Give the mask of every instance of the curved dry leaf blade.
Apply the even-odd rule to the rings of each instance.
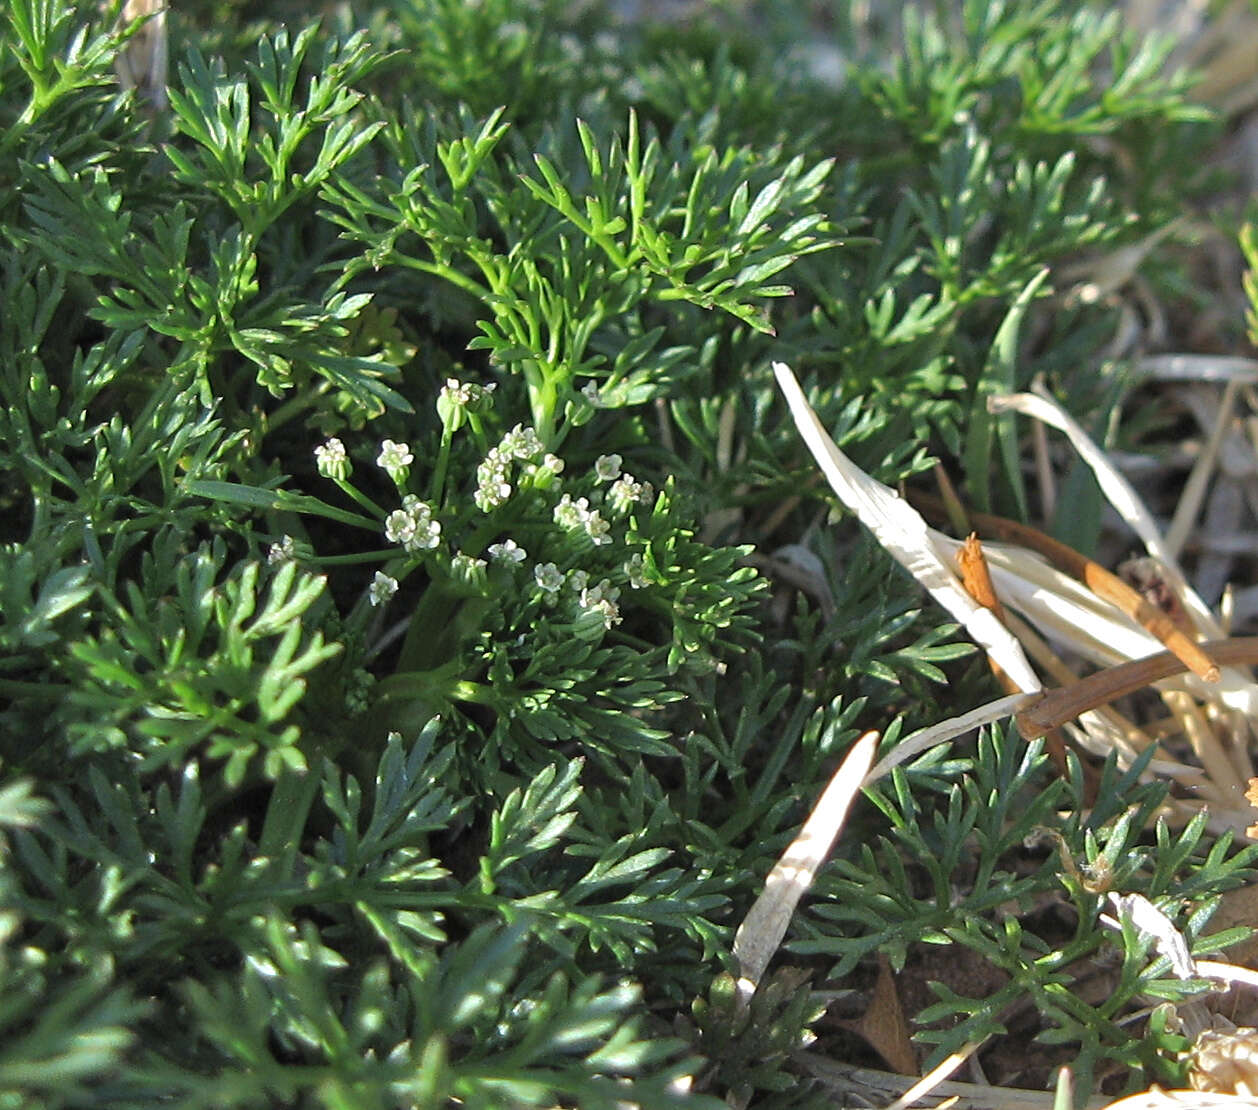
[[[1155,521],[1128,481],[1074,419],[1052,399],[1042,394],[1019,393],[989,399],[988,406],[993,412],[1013,411],[1029,416],[1064,433],[1080,457],[1091,469],[1105,497],[1141,540],[1148,552],[1162,564],[1177,593],[1192,612],[1202,630],[1211,638],[1223,635],[1213,614],[1187,582],[1172,553],[1164,543]]]
[[[929,528],[922,516],[892,490],[866,474],[844,455],[821,425],[788,365],[774,362],[773,369],[801,435],[838,497],[876,537],[882,546],[969,632],[1020,689],[1033,692],[1042,686],[1016,640],[993,614],[971,598],[946,560],[939,543],[949,539]]]
[[[1039,704],[1042,694],[1036,691],[1008,695],[978,707],[964,714],[938,722],[911,734],[898,743],[867,775],[862,785],[869,786],[887,774],[895,767],[931,748],[979,727],[1020,713]]]
[[[732,952],[739,964],[740,996],[746,998],[755,989],[784,935],[800,898],[811,885],[818,869],[831,850],[876,753],[878,733],[870,732],[861,737],[849,752],[825,789],[798,835],[766,877],[764,888],[737,931]]]

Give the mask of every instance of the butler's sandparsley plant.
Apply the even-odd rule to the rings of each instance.
[[[985,396],[1048,369],[1085,406],[1113,395],[1093,374],[1114,322],[1110,306],[1064,299],[1050,268],[1163,228],[1200,183],[1185,167],[1208,131],[1158,49],[1079,3],[966,3],[948,27],[916,11],[863,28],[826,21],[844,76],[829,83],[810,59],[817,35],[775,5],[726,24],[629,24],[595,7],[501,0],[330,6],[317,26],[295,5],[189,0],[170,13],[169,108],[118,87],[114,60],[138,29],[116,27],[117,3],[13,0],[0,18],[0,521],[0,1102],[17,1106],[713,1106],[729,1095],[797,1105],[817,1095],[798,1056],[822,1030],[823,996],[884,957],[903,968],[921,942],[963,950],[1006,976],[990,999],[944,990],[918,1016],[923,1062],[999,1030],[1008,1004],[1026,1004],[1084,1078],[1105,1063],[1134,1085],[1167,1063],[1124,1019],[1140,999],[1182,995],[1136,934],[1099,932],[1096,899],[1061,862],[1107,860],[1121,887],[1160,900],[1200,948],[1205,917],[1247,859],[1194,828],[1148,833],[1159,790],[1108,767],[1103,804],[1091,807],[1010,729],[911,764],[874,790],[790,936],[787,961],[745,1012],[732,1001],[732,931],[843,753],[867,726],[885,741],[984,698],[988,679],[967,643],[849,522],[832,522],[767,369],[773,357],[795,364],[826,426],[866,468],[892,483],[944,459],[976,504],[1016,514],[1025,500],[1012,424],[986,413]],[[1080,963],[1095,957],[1120,967],[1119,989],[1102,1005],[1072,998]],[[1057,894],[1077,913],[1078,934],[1064,937],[1028,910]],[[800,593],[777,576],[792,558],[808,571]],[[1026,867],[1025,843],[1058,837]],[[1018,357],[1033,322],[1036,360]]]

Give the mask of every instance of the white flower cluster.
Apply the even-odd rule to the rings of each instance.
[[[635,590],[644,588],[649,584],[646,574],[643,555],[635,552],[623,566],[630,588]]]
[[[630,474],[624,473],[608,488],[607,497],[616,512],[622,514],[626,513],[633,504],[648,501],[654,492],[649,482],[635,480]]]
[[[597,509],[590,509],[588,499],[583,497],[573,500],[569,494],[564,495],[553,511],[554,520],[569,531],[583,528],[596,545],[611,543],[610,526]]]
[[[484,386],[469,382],[461,382],[457,379],[449,378],[439,393],[439,402],[444,402],[454,407],[465,408],[482,400],[496,388],[496,382]]]
[[[484,386],[469,382],[465,383],[450,377],[437,395],[436,409],[447,434],[456,431],[464,425],[470,413],[478,412],[488,408],[490,396],[495,388],[494,383]]]
[[[623,459],[620,454],[615,453],[607,455],[601,455],[596,459],[594,468],[596,477],[600,482],[612,481],[620,476]]]
[[[537,584],[544,592],[552,596],[557,594],[563,584],[564,576],[555,563],[548,562],[534,566],[534,577]]]
[[[618,588],[613,587],[609,579],[604,578],[594,587],[583,585],[579,593],[579,603],[584,610],[598,613],[602,616],[605,628],[609,630],[622,620],[617,603],[620,593]]]
[[[268,551],[267,559],[268,565],[282,564],[291,561],[295,558],[295,542],[292,536],[284,534],[279,541],[272,543]]]
[[[386,517],[384,530],[386,539],[393,543],[401,543],[407,552],[435,548],[440,541],[441,525],[433,516],[431,507],[414,495],[407,495],[403,500],[402,508],[392,512]]]
[[[554,604],[565,582],[570,590],[578,595],[578,603],[583,610],[600,613],[606,629],[610,629],[622,620],[617,603],[620,593],[607,577],[594,586],[589,586],[589,572],[576,568],[565,575],[552,561],[534,566],[534,581],[544,593],[548,604]]]
[[[543,446],[532,428],[517,424],[511,431],[505,434],[497,447],[491,448],[486,457],[477,467],[477,479],[478,487],[474,495],[475,504],[484,512],[488,512],[506,502],[512,493],[511,476],[511,465],[513,461],[534,459],[543,452]],[[546,456],[547,465],[553,456]]]
[[[487,566],[486,560],[460,552],[455,555],[451,561],[452,572],[461,577],[471,578],[479,571],[484,570]]]
[[[648,501],[653,492],[650,483],[637,481],[632,475],[622,471],[623,460],[621,455],[615,453],[599,456],[594,465],[595,477],[600,482],[613,482],[605,497],[617,514],[624,515],[634,503]]]
[[[504,435],[497,450],[505,456],[520,460],[534,459],[545,449],[533,428],[518,424]]]
[[[490,545],[488,549],[489,556],[496,562],[507,565],[521,563],[527,556],[527,552],[512,539],[508,538],[504,541]]]
[[[493,447],[477,468],[477,489],[474,495],[475,504],[484,512],[488,512],[506,502],[512,491],[510,479],[510,460],[502,458],[497,449]]]

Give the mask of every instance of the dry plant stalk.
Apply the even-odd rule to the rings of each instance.
[[[123,29],[140,20],[146,21],[132,35],[116,58],[115,67],[119,82],[124,89],[137,89],[156,113],[165,109],[167,102],[166,90],[168,63],[168,49],[166,17],[169,6],[168,0],[126,0],[119,15],[118,26]]]
[[[738,996],[744,1004],[749,1001],[782,939],[799,900],[811,885],[817,871],[829,853],[842,828],[852,804],[864,782],[877,749],[878,733],[863,735],[848,753],[799,833],[766,878],[764,888],[735,935],[733,954],[739,965]]]
[[[977,602],[985,608],[990,609],[1002,624],[1008,625],[1003,607],[995,590],[981,544],[976,533],[971,532],[956,555],[964,587]],[[1058,728],[1045,730],[1045,737],[1048,753],[1060,775],[1067,777],[1068,769],[1065,743]],[[995,662],[990,661],[994,676],[1006,693],[1013,693],[1017,688]]]

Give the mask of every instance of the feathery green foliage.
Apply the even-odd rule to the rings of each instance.
[[[0,777],[0,1104],[50,1106],[720,1106],[726,1094],[799,1106],[816,1094],[796,1065],[821,1009],[810,990],[880,952],[902,965],[914,941],[967,948],[1009,977],[989,1000],[942,992],[920,1036],[936,1055],[999,1028],[1007,1002],[1031,997],[1048,1037],[1077,1046],[1080,1073],[1114,1060],[1139,1077],[1165,1064],[1117,1021],[1140,998],[1182,995],[1136,933],[1097,930],[1098,901],[1061,862],[1108,860],[1114,887],[1180,906],[1191,937],[1249,858],[1193,828],[1144,836],[1158,790],[1114,771],[1092,810],[1011,732],[984,737],[973,754],[928,755],[869,793],[858,837],[823,875],[782,969],[743,1012],[730,979],[731,932],[843,753],[864,726],[884,729],[884,744],[983,695],[986,679],[970,647],[866,539],[815,545],[820,495],[766,370],[771,356],[791,359],[837,441],[886,482],[943,460],[961,470],[975,503],[1016,512],[1023,501],[1012,422],[987,415],[984,398],[1045,368],[1094,366],[1110,325],[1105,305],[1067,301],[1050,268],[1166,226],[1192,180],[1177,176],[1205,129],[1158,47],[1130,40],[1115,19],[1066,0],[967,2],[950,28],[914,9],[865,49],[833,24],[846,75],[836,87],[811,72],[789,12],[747,11],[750,31],[635,26],[540,0],[407,0],[305,26],[285,6],[209,0],[173,12],[169,112],[153,114],[113,76],[129,37],[91,2],[12,0],[0,22]],[[1122,962],[1121,988],[1101,1007],[1069,1003],[1074,964],[1101,950]],[[780,606],[761,569],[779,547],[811,567],[815,592]],[[1039,935],[1018,913],[1064,887],[1079,935]],[[1045,829],[1062,844],[1022,872],[1011,862]],[[1079,369],[1057,383],[1084,400],[1101,390]],[[1021,342],[1032,320],[1042,329],[1034,358]]]

